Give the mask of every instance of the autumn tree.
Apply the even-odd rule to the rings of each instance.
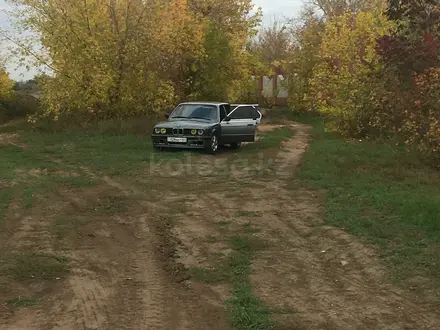
[[[292,21],[290,31],[293,42],[294,48],[288,61],[287,69],[289,77],[289,103],[292,109],[297,112],[302,112],[309,111],[315,108],[315,98],[310,85],[310,81],[313,75],[315,69],[320,60],[319,53],[321,47],[322,37],[325,25],[321,17],[317,16],[314,11],[310,9],[305,9],[297,21]]]
[[[397,69],[406,76],[406,81],[411,80],[411,76],[413,72],[422,72],[428,68],[439,64],[440,44],[440,5],[438,1],[430,0],[411,1],[405,0],[391,0],[387,12],[388,16],[391,20],[395,21],[398,27],[394,34],[385,34],[379,41],[378,48],[379,53],[383,58],[385,64]]]
[[[56,1],[10,0],[13,4],[20,5],[15,12],[20,28],[26,27],[39,36],[42,46],[41,50],[33,51],[26,39],[16,42],[21,55],[32,55],[39,64],[44,64],[52,69],[54,78],[45,80],[43,87],[44,95],[43,100],[48,115],[68,114],[107,117],[117,117],[141,114],[170,108],[181,99],[209,97],[223,99],[229,96],[236,80],[242,79],[243,66],[246,62],[243,46],[257,21],[255,16],[247,14],[252,10],[251,0],[223,0],[219,1],[187,0],[150,1],[134,0],[62,0]]]
[[[0,100],[3,100],[10,96],[14,83],[9,77],[9,76],[4,67],[0,66]]]
[[[209,0],[205,1],[193,0],[188,3],[195,16],[202,19],[204,37],[202,45],[203,56],[190,64],[191,70],[189,76],[190,88],[187,94],[192,98],[205,99],[216,99],[234,102],[240,100],[249,87],[249,79],[253,70],[252,55],[244,48],[250,38],[255,35],[261,20],[261,11],[257,10],[255,14],[250,14],[253,8],[252,1],[248,0],[243,1],[231,0]]]
[[[380,57],[383,67],[381,75],[387,95],[383,99],[383,103],[388,104],[394,111],[394,120],[399,123],[398,130],[408,145],[416,145],[422,150],[440,159],[440,99],[439,95],[440,85],[440,5],[438,1],[428,0],[411,1],[407,0],[391,0],[387,11],[388,17],[396,23],[397,27],[396,31],[386,34],[378,40],[376,51]]]
[[[14,81],[10,79],[10,78],[3,65],[0,65],[0,123],[1,123],[7,120],[9,115],[8,112],[9,101],[11,96],[13,93]]]
[[[380,10],[375,11],[353,13],[347,12],[326,24],[320,52],[320,62],[314,71],[312,85],[319,102],[319,111],[329,117],[330,121],[329,128],[349,136],[364,136],[372,133],[372,129],[380,128],[382,117],[378,124],[375,111],[377,107],[376,100],[374,96],[378,82],[375,75],[381,70],[381,64],[375,51],[377,39],[395,28],[394,26]]]
[[[293,42],[288,23],[275,18],[270,26],[262,27],[255,38],[250,41],[249,46],[249,50],[255,54],[261,62],[269,66],[271,64],[275,61],[287,61],[293,50]]]
[[[386,1],[384,0],[310,0],[310,4],[320,9],[323,13],[325,17],[331,17],[340,15],[348,11],[353,13],[357,13],[361,11],[367,11],[374,10],[378,8],[385,9]]]

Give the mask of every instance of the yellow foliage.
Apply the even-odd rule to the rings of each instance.
[[[289,105],[297,112],[305,112],[315,107],[315,98],[311,90],[310,81],[316,66],[320,62],[319,52],[321,45],[323,35],[324,23],[312,14],[312,15],[306,13],[303,24],[295,30],[294,37],[296,42],[299,46],[293,53],[292,57],[288,66],[289,76]]]
[[[242,50],[258,19],[258,15],[252,16],[247,15],[253,7],[251,0],[170,0],[166,1],[120,0],[60,0],[56,1],[10,0],[24,5],[22,12],[16,14],[21,17],[21,26],[27,26],[42,36],[43,51],[37,58],[51,67],[55,75],[43,83],[45,115],[52,115],[56,118],[63,113],[81,114],[103,117],[115,117],[137,115],[141,113],[168,109],[178,101],[192,97],[210,97],[222,100],[232,94],[233,80],[248,79],[247,58]]]
[[[0,68],[0,100],[8,97],[10,94],[14,85],[14,83],[9,77],[6,71],[1,67]]]
[[[315,69],[311,84],[318,103],[318,110],[332,118],[331,128],[345,134],[353,135],[362,133],[368,125],[368,120],[362,112],[369,109],[368,94],[373,88],[370,77],[381,68],[375,50],[377,38],[388,33],[395,28],[394,23],[390,22],[381,11],[372,11],[370,12],[348,13],[335,17],[326,24],[320,51],[320,63]],[[360,121],[367,119],[366,123]]]

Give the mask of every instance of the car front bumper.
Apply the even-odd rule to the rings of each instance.
[[[177,136],[161,135],[151,135],[152,142],[154,147],[165,148],[181,148],[202,149],[210,143],[210,138],[205,136],[179,136],[179,138],[186,138],[186,142],[170,142],[166,139],[169,137],[175,137]]]

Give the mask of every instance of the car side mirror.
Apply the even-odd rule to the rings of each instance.
[[[231,118],[227,116],[227,117],[224,118],[225,123],[226,122],[228,122],[232,119]]]
[[[165,115],[165,119],[166,117],[168,119],[170,116],[169,112],[168,114],[167,112]]]

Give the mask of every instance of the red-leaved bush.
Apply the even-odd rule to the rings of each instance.
[[[426,6],[421,8],[419,2],[408,1],[393,12],[393,18],[401,22],[407,22],[396,32],[377,39],[376,54],[380,56],[382,67],[380,78],[382,82],[380,89],[381,98],[375,101],[383,104],[377,110],[383,114],[377,117],[386,117],[389,121],[383,121],[382,125],[388,125],[386,129],[396,131],[403,137],[408,145],[416,145],[421,150],[439,158],[440,150],[440,21],[432,18],[440,15],[440,5],[426,0]],[[429,15],[426,13],[429,8]]]

